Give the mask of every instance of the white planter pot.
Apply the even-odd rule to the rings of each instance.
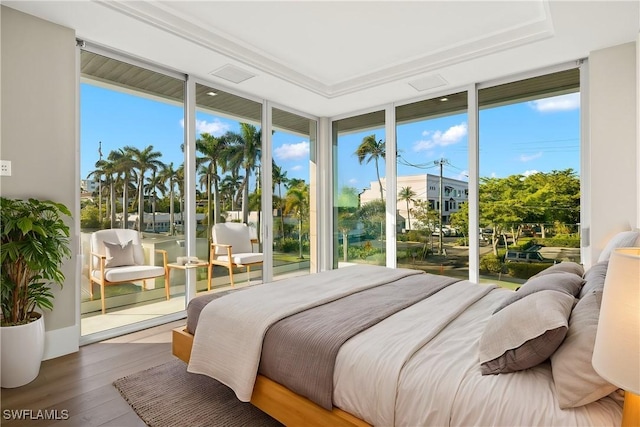
[[[13,388],[22,386],[32,381],[38,376],[42,359],[44,354],[45,329],[42,314],[37,320],[24,325],[0,327],[1,351],[1,365],[0,376],[1,388]]]

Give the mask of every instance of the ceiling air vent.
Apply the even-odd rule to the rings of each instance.
[[[210,72],[210,74],[232,82],[237,84],[256,76],[254,74],[233,65],[228,64],[216,70]]]
[[[412,87],[418,91],[423,91],[436,88],[442,86],[448,85],[448,82],[438,74],[434,74],[414,81],[409,83]]]

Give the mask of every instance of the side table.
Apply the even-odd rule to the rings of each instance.
[[[172,269],[185,270],[195,268],[209,268],[209,262],[201,260],[195,261],[197,262],[192,261],[185,264],[181,264],[176,262],[167,264],[167,281],[170,287],[170,273]],[[167,287],[167,299],[169,299],[169,287]],[[210,278],[208,278],[208,285],[210,291]]]

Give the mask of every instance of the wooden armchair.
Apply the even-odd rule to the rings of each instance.
[[[146,265],[143,250],[138,231],[127,229],[107,229],[92,233],[90,242],[89,282],[91,299],[93,299],[93,283],[100,285],[102,313],[105,314],[105,286],[114,284],[129,283],[143,281],[142,289],[145,290],[146,280],[164,276],[165,280],[165,290],[167,301],[170,297],[167,276],[167,253],[163,250],[155,250],[163,255],[163,266]]]
[[[263,253],[253,252],[253,243],[256,241],[251,239],[249,227],[241,223],[220,223],[213,226],[212,231],[212,241],[210,253],[208,277],[209,277],[208,288],[211,289],[211,283],[214,264],[228,268],[231,286],[234,287],[233,270],[234,267],[247,267],[248,280],[250,280],[250,270],[251,266],[259,265],[263,263]]]

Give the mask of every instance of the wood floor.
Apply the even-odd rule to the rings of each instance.
[[[112,385],[113,381],[124,376],[170,361],[175,358],[171,353],[171,330],[184,324],[184,320],[171,323],[102,342],[81,347],[79,352],[43,362],[38,378],[28,385],[14,389],[1,389],[1,413],[0,424],[7,427],[30,426],[44,427],[49,426],[73,426],[84,427],[95,426],[136,427],[145,425]],[[19,414],[28,418],[20,420],[14,418]],[[47,416],[58,419],[37,419]]]

